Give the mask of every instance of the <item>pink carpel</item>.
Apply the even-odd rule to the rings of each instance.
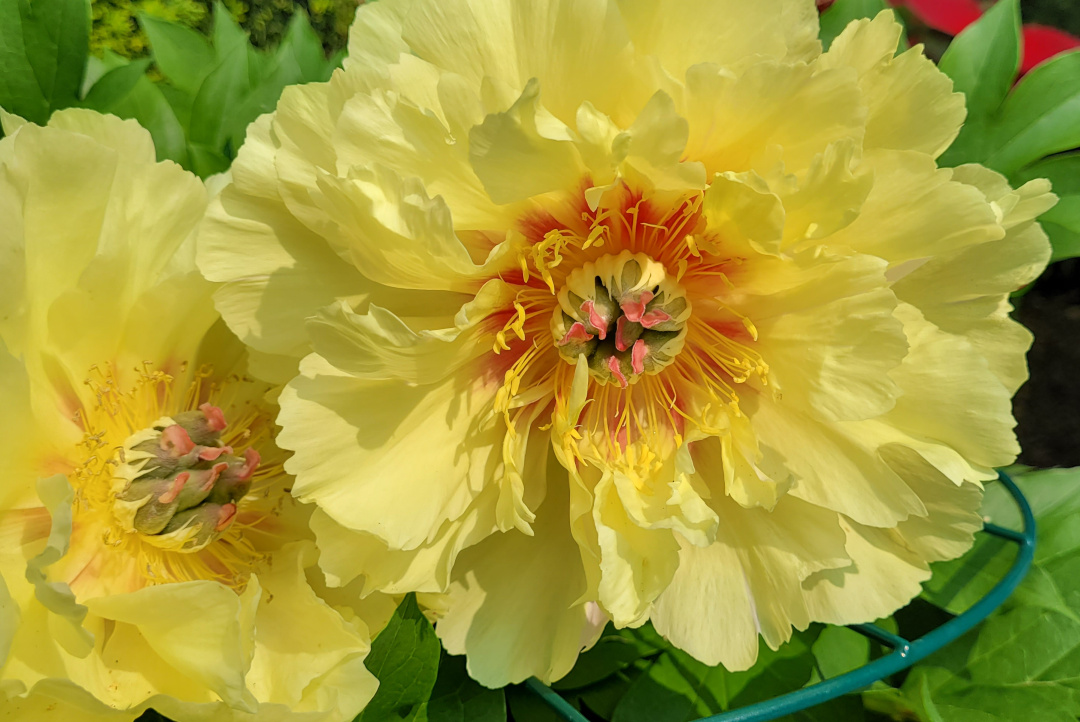
[[[633,345],[631,366],[633,370],[636,374],[640,374],[644,373],[644,362],[647,352],[647,347],[643,339],[638,339]]]
[[[612,373],[618,380],[622,388],[626,388],[628,386],[628,382],[621,370],[619,362],[615,356],[610,356],[607,361],[607,366]]]
[[[599,314],[595,307],[595,302],[592,300],[587,300],[582,304],[581,309],[587,316],[590,324],[597,329],[600,340],[605,340],[609,321]]]
[[[237,512],[237,506],[232,503],[223,504],[218,515],[218,521],[214,528],[215,531],[219,532],[224,530],[232,523],[236,516]]]
[[[219,476],[228,468],[228,464],[225,462],[219,462],[210,469],[206,479],[201,488],[202,491],[207,491],[211,489],[216,482]]]
[[[199,460],[212,461],[224,454],[233,454],[233,449],[229,446],[225,446],[221,447],[202,447],[198,455]]]
[[[163,504],[168,504],[176,500],[190,477],[190,473],[186,472],[182,472],[173,479],[171,487],[164,493],[158,497],[158,501]]]
[[[671,316],[667,313],[658,309],[654,309],[644,314],[640,320],[641,325],[646,328],[651,328],[661,323],[671,320]]]
[[[237,472],[237,479],[241,481],[245,481],[251,478],[260,463],[261,459],[259,452],[253,448],[249,448],[244,451],[245,462],[244,466]]]
[[[643,291],[637,301],[631,300],[625,300],[620,303],[620,307],[628,320],[635,322],[640,322],[645,312],[646,305],[654,298],[654,294],[650,291]]]
[[[564,346],[573,342],[586,343],[595,337],[587,331],[583,323],[579,322],[575,322],[570,328],[559,342],[559,346]]]
[[[199,410],[202,411],[207,421],[209,428],[214,431],[219,431],[224,430],[227,426],[223,411],[219,408],[209,403],[205,403],[199,406]]]
[[[162,433],[159,443],[161,449],[170,453],[173,458],[178,458],[192,451],[196,447],[188,433],[183,427],[177,424],[173,424],[165,428]]]
[[[627,351],[631,346],[625,338],[625,327],[626,323],[631,322],[626,316],[621,316],[617,319],[616,332],[616,336],[615,340],[616,344],[616,348],[620,351]]]

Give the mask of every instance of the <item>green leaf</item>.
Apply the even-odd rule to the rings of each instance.
[[[289,68],[296,80],[292,82],[321,82],[329,79],[335,65],[326,58],[320,39],[311,26],[307,16],[302,8],[298,8],[290,20],[286,33],[277,52],[279,63]]]
[[[563,718],[556,714],[551,707],[544,702],[534,693],[523,685],[512,685],[505,689],[506,701],[514,722],[564,722]]]
[[[162,88],[144,76],[138,79],[131,91],[123,98],[115,101],[108,111],[122,118],[133,118],[152,134],[158,160],[173,160],[186,168],[190,168],[187,145],[183,127],[162,92]]]
[[[0,0],[0,107],[39,124],[45,123],[52,111],[77,104],[87,63],[90,26],[89,0]]]
[[[461,656],[453,656],[443,653],[439,666],[437,678],[429,700],[426,705],[427,722],[504,722],[507,717],[504,691],[484,688],[469,677],[466,670],[465,658]]]
[[[904,700],[926,720],[938,715],[949,722],[978,722],[1042,720],[1073,722],[1080,713],[1080,530],[1074,522],[1080,510],[1080,469],[1059,469],[1022,474],[1015,479],[1028,498],[1037,517],[1039,539],[1033,569],[1004,608],[979,627],[915,667],[902,686]],[[994,521],[1015,528],[1020,524],[1014,507],[1006,506],[999,484],[988,487],[988,508],[995,510]]]
[[[1050,239],[1053,249],[1052,261],[1080,256],[1080,152],[1052,157],[1028,167],[1011,179],[1016,186],[1034,178],[1044,177],[1050,179],[1054,192],[1060,197],[1057,205],[1038,219]]]
[[[201,178],[205,178],[226,171],[229,167],[231,162],[229,157],[217,150],[197,143],[188,143],[188,151],[190,162],[190,170]]]
[[[440,644],[430,623],[419,610],[414,595],[410,594],[402,601],[384,630],[374,639],[365,665],[381,681],[378,690],[356,722],[380,722],[384,720],[402,720],[423,719],[424,704],[431,696],[439,668]]]
[[[213,21],[212,40],[215,57],[220,58],[233,52],[237,47],[248,47],[248,36],[223,4],[219,1],[214,3],[213,10]]]
[[[130,94],[134,89],[139,80],[143,78],[152,60],[147,58],[130,62],[107,72],[91,87],[82,103],[83,106],[105,113],[111,113],[114,107]]]
[[[762,643],[758,661],[752,668],[743,672],[729,672],[721,666],[709,667],[697,661],[681,650],[670,648],[660,655],[633,683],[615,709],[613,722],[684,722],[767,699],[799,688],[811,679],[815,662],[811,649],[819,628],[813,627],[806,632],[796,633],[790,642],[774,652]]]
[[[1071,150],[1080,147],[1080,50],[1059,56],[1039,66],[1025,76],[1002,105],[999,119],[991,128],[991,151],[984,161],[986,165],[1006,175],[1010,175],[1050,154]]]
[[[811,649],[816,662],[815,681],[832,678],[856,669],[870,662],[871,641],[861,634],[845,627],[827,626],[821,632]]]
[[[1005,99],[1019,71],[1020,63],[1020,8],[1017,0],[1001,0],[951,42],[938,65],[953,81],[955,90],[965,94],[969,119],[989,115],[995,112]]]
[[[632,630],[615,630],[610,626],[593,647],[579,657],[570,673],[554,684],[553,688],[560,690],[577,689],[591,685],[613,675],[654,650],[650,645],[644,645],[632,636]]]
[[[176,87],[193,94],[198,90],[204,79],[214,66],[217,58],[210,44],[201,34],[189,28],[145,14],[139,14],[140,24],[146,32],[149,40],[154,61],[164,76]]]
[[[251,93],[251,83],[248,73],[248,47],[243,46],[235,48],[221,59],[198,88],[192,104],[189,136],[192,142],[214,148],[223,148],[233,126],[233,118]]]
[[[836,38],[851,21],[863,18],[873,18],[881,11],[888,8],[884,0],[838,0],[820,15],[820,31],[819,35],[824,49],[828,49]]]

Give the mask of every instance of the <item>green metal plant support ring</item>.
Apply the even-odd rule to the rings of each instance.
[[[764,722],[797,712],[846,694],[868,687],[872,683],[901,671],[954,641],[984,619],[1007,599],[1026,575],[1032,563],[1035,546],[1035,520],[1027,500],[1011,478],[1003,472],[999,472],[999,479],[1010,493],[1021,513],[1023,530],[1017,531],[986,522],[982,531],[1015,543],[1019,546],[1017,557],[1006,575],[984,596],[963,613],[915,640],[908,640],[873,624],[851,625],[851,629],[892,649],[890,653],[855,670],[775,698],[703,718],[697,722]],[[590,721],[556,692],[533,677],[525,684],[567,722],[588,722]]]

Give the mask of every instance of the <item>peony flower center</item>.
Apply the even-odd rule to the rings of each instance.
[[[551,329],[555,346],[564,359],[573,363],[582,355],[586,357],[591,375],[603,384],[613,383],[625,388],[647,374],[654,374],[669,365],[684,347],[691,307],[685,292],[675,279],[669,276],[664,266],[647,255],[626,250],[616,255],[604,255],[573,270],[558,293],[558,303],[551,318]]]
[[[69,475],[75,494],[71,548],[76,551],[51,568],[57,579],[70,583],[77,595],[131,591],[147,584],[210,579],[241,590],[261,553],[249,538],[251,529],[271,529],[276,522],[285,479],[277,456],[264,461],[258,450],[273,434],[272,418],[259,400],[266,389],[249,379],[232,376],[217,383],[210,367],[201,368],[187,384],[147,363],[131,386],[119,383],[114,372],[93,368],[87,382],[97,400],[77,413],[76,420],[84,430],[81,458]]]
[[[124,443],[123,462],[118,469],[116,480],[125,486],[117,495],[112,509],[125,531],[139,533],[147,543],[182,552],[197,552],[219,537],[233,522],[237,513],[237,504],[248,492],[261,456],[254,448],[247,448],[241,457],[221,441],[221,433],[228,425],[222,409],[204,402],[198,409],[162,418],[149,427],[133,434]]]

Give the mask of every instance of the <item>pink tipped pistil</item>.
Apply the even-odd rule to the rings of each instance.
[[[647,352],[647,347],[644,340],[638,339],[633,345],[631,366],[635,374],[640,374],[644,373],[644,362]]]
[[[163,504],[168,504],[174,501],[180,494],[190,477],[189,472],[182,472],[175,477],[172,484],[169,489],[158,497],[158,501]]]
[[[610,356],[607,361],[607,365],[612,374],[616,377],[619,382],[621,387],[625,388],[628,386],[628,382],[620,367],[619,360],[614,356]]]
[[[183,427],[177,424],[173,424],[165,428],[162,432],[159,445],[162,450],[168,452],[174,458],[178,458],[188,453],[194,449],[195,445],[188,433]]]
[[[223,412],[220,408],[209,403],[205,403],[199,406],[199,410],[203,412],[209,428],[214,431],[222,431],[228,426]]]

